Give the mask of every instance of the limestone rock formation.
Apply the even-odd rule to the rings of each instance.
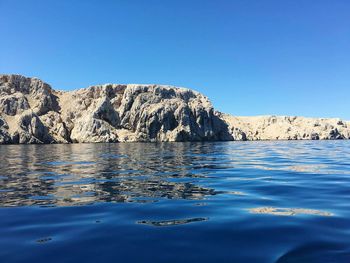
[[[187,89],[160,85],[125,85],[109,84],[92,86],[85,89],[66,92],[54,90],[47,84],[36,78],[29,78],[18,75],[0,75],[0,144],[17,143],[74,143],[97,142],[152,142],[175,141],[242,140],[337,139],[350,139],[350,123],[337,119],[317,119],[297,117],[279,117],[273,116],[251,117],[236,117],[214,111],[213,107],[208,99],[200,93]]]
[[[110,84],[93,86],[88,88],[69,92],[55,91],[47,84],[36,78],[28,78],[18,75],[0,75],[0,143],[58,143],[81,142],[117,142],[140,141],[145,142],[168,141],[193,141],[224,140],[231,139],[226,123],[216,116],[209,100],[200,93],[187,89],[156,85],[122,85]]]
[[[350,139],[350,122],[346,122],[339,119],[323,118],[313,118],[282,116],[265,116],[243,117],[233,116],[225,114],[219,114],[220,118],[225,121],[229,128],[229,131],[235,140],[324,140],[329,139],[333,140],[338,139]]]

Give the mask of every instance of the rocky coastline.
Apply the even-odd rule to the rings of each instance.
[[[162,85],[114,84],[97,85],[82,89],[64,92],[55,90],[48,84],[37,78],[30,78],[19,75],[0,75],[0,144],[78,143],[127,142],[206,141],[261,140],[312,140],[335,139],[350,139],[350,122],[338,119],[273,116],[241,117],[221,113],[215,110],[208,98],[198,92],[188,89]]]

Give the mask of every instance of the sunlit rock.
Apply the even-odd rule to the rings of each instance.
[[[0,143],[58,143],[123,142],[207,141],[254,140],[297,140],[350,139],[350,123],[337,119],[318,119],[298,117],[267,116],[255,117],[236,117],[215,111],[208,98],[193,90],[162,85],[143,85],[131,84],[127,85],[109,84],[92,86],[87,88],[68,92],[54,90],[47,84],[36,78],[28,78],[18,75],[0,75]]]
[[[350,127],[349,123],[336,118],[332,119],[322,118],[315,118],[280,116],[265,116],[243,117],[234,116],[220,113],[220,118],[225,121],[231,134],[235,140],[324,140],[331,139],[329,140],[342,139],[350,139]]]

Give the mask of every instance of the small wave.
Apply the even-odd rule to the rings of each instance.
[[[281,256],[277,259],[276,263],[281,263],[304,262],[335,262],[339,263],[344,262],[349,262],[350,257],[350,253],[349,248],[340,244],[325,242],[314,242],[300,246],[299,246],[287,252]]]

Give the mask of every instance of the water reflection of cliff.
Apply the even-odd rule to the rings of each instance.
[[[215,159],[215,155],[210,155],[214,150],[215,144],[168,143],[164,144],[86,144],[64,145],[22,145],[0,146],[0,153],[2,157],[0,161],[0,206],[46,205],[55,205],[59,206],[76,205],[98,202],[153,202],[161,198],[172,199],[200,199],[218,193],[214,190],[200,186],[200,180],[206,177],[209,170],[221,168],[220,164],[207,166],[203,154],[208,158]]]

